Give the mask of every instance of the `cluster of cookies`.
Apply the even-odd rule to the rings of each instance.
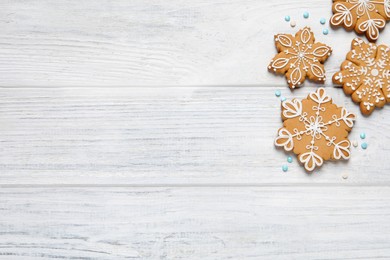
[[[333,15],[330,20],[331,26],[343,26],[347,29],[353,29],[360,34],[365,34],[370,43],[356,37],[352,42],[351,49],[346,55],[346,59],[341,65],[341,69],[333,75],[333,83],[342,86],[345,93],[351,96],[353,101],[360,104],[360,110],[365,115],[370,115],[376,107],[383,107],[386,103],[390,103],[390,47],[383,45],[377,45],[373,43],[378,39],[379,31],[385,27],[386,21],[390,20],[390,0],[333,0]],[[344,108],[333,104],[332,99],[326,93],[324,88],[319,88],[305,99],[301,100],[282,101],[282,111],[283,127],[278,130],[278,135],[275,141],[275,145],[294,152],[307,171],[312,171],[323,164],[327,160],[349,159],[350,155],[350,143],[348,135],[354,125],[355,115],[349,112]],[[303,84],[306,78],[317,83],[324,83],[326,79],[324,64],[333,51],[330,47],[322,43],[316,42],[313,32],[306,26],[294,35],[286,34],[277,34],[274,38],[278,53],[271,61],[268,68],[271,72],[285,75],[289,87],[293,89]]]

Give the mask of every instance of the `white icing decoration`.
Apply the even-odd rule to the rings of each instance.
[[[287,129],[283,128],[281,129],[280,129],[278,133],[278,137],[276,138],[274,143],[275,143],[276,146],[283,147],[287,151],[291,151],[293,148],[293,140],[292,136],[288,131]]]
[[[320,166],[323,164],[323,160],[320,156],[315,153],[311,151],[310,152],[304,153],[300,155],[299,160],[303,163],[306,170],[311,171],[315,169],[315,167]]]
[[[273,62],[271,66],[274,68],[279,69],[283,68],[289,63],[289,59],[285,58],[279,58]]]
[[[333,157],[336,159],[341,159],[339,158],[345,159],[349,159],[350,157],[350,149],[349,151],[350,146],[350,142],[346,140],[344,140],[336,144],[335,145],[333,152]]]
[[[341,3],[336,3],[335,8],[336,12],[337,13],[333,15],[331,19],[331,23],[335,25],[345,24],[347,27],[351,27],[353,23],[352,19],[352,15],[349,9]]]
[[[277,36],[277,41],[279,41],[282,46],[287,47],[287,48],[292,47],[292,42],[290,38],[282,34],[281,34]]]
[[[311,171],[323,164],[323,160],[317,151],[324,149],[316,145],[317,140],[325,139],[327,147],[332,147],[332,156],[336,159],[348,159],[350,156],[350,142],[347,140],[337,140],[336,136],[328,135],[329,128],[332,127],[333,132],[335,127],[340,128],[340,131],[348,131],[353,127],[355,116],[344,108],[340,110],[335,110],[337,114],[332,115],[330,120],[328,119],[324,120],[322,113],[326,113],[326,103],[331,102],[331,98],[326,94],[324,88],[319,88],[317,91],[309,94],[309,98],[317,104],[311,107],[313,113],[303,112],[303,103],[299,100],[286,101],[282,104],[283,112],[283,116],[288,120],[296,120],[292,118],[298,118],[304,127],[293,128],[292,133],[287,129],[283,128],[278,131],[278,135],[275,141],[275,146],[283,147],[287,151],[292,151],[295,140],[298,144],[303,140],[311,140],[309,144],[305,143],[305,147],[306,151],[301,154],[298,158],[303,163],[306,170]],[[329,116],[324,117],[329,119]],[[305,138],[301,137],[309,136]]]
[[[283,114],[286,118],[293,118],[301,115],[302,113],[302,104],[300,100],[294,99],[291,101],[284,101],[282,105],[284,109]]]

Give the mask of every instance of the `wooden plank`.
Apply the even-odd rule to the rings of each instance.
[[[42,0],[36,1],[2,0],[0,7],[0,86],[55,86],[170,85],[271,84],[285,86],[285,81],[267,72],[267,64],[275,54],[273,35],[279,33],[292,33],[306,25],[312,27],[317,39],[335,48],[333,55],[326,64],[328,79],[338,69],[350,47],[350,42],[357,34],[343,30],[330,30],[330,34],[326,36],[322,34],[322,29],[330,27],[319,23],[320,18],[331,18],[331,1],[311,0],[309,6],[306,0],[292,0],[280,2],[261,0],[201,0],[197,1],[183,0],[154,0],[147,3],[142,0],[118,0],[114,2],[109,0],[95,1],[62,0],[54,1]],[[379,43],[388,43],[390,39],[390,31],[388,27],[381,35]],[[292,28],[284,19],[284,15],[290,15],[297,23],[297,28]],[[310,11],[310,19],[304,19],[302,15],[305,10]]]
[[[7,259],[60,258],[75,259],[275,259],[390,259],[389,221],[390,213],[390,189],[386,187],[340,187],[319,189],[314,187],[234,188],[206,188],[97,188],[41,189],[31,188],[0,189],[0,258]]]
[[[362,117],[357,107],[340,89],[328,88],[329,93],[337,104],[344,105],[358,116],[357,123],[350,136],[350,140],[359,140],[359,134],[364,131],[367,135],[368,149],[352,148],[352,158],[347,162],[326,162],[320,171],[307,175],[294,159],[287,174],[281,171],[281,166],[286,163],[286,153],[274,147],[273,142],[277,130],[281,125],[279,99],[274,96],[275,87],[238,87],[229,87],[105,88],[36,88],[0,89],[0,184],[91,184],[156,185],[167,184],[182,185],[219,184],[261,185],[269,183],[361,183],[369,184],[390,183],[389,164],[390,123],[384,119],[390,117],[389,107],[377,111],[369,118]],[[302,97],[315,89],[307,87],[293,93],[283,89],[285,97]],[[348,181],[341,178],[342,174],[349,174]]]

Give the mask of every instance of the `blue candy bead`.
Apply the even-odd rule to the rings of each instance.
[[[289,155],[287,159],[288,163],[292,163],[293,159],[291,156],[290,157]]]
[[[328,29],[323,29],[323,34],[326,35],[329,33]]]
[[[361,133],[360,136],[361,139],[365,139],[366,138],[366,134],[365,133]]]
[[[285,16],[285,21],[288,22],[290,21],[290,16]]]
[[[326,23],[326,19],[325,18],[321,18],[320,21],[321,24],[325,24]]]
[[[276,90],[275,92],[275,96],[280,97],[281,95],[281,91],[280,90]]]
[[[287,172],[288,170],[288,166],[287,165],[283,165],[282,168],[283,172]]]
[[[305,18],[308,18],[309,16],[309,12],[305,11],[303,14],[304,19]]]
[[[368,146],[367,143],[366,144],[365,142],[361,144],[361,146],[363,149],[367,149]]]
[[[280,99],[282,102],[286,101],[286,98],[285,97],[281,97]]]

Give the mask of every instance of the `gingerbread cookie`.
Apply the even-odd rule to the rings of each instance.
[[[355,116],[342,107],[339,107],[332,103],[332,99],[326,94],[324,88],[319,88],[316,92],[310,93],[306,99],[300,100],[295,99],[282,102],[282,111],[283,127],[278,130],[278,135],[274,142],[276,146],[283,147],[287,151],[292,151],[297,155],[299,160],[307,171],[312,171],[317,167],[321,166],[324,161],[332,159],[348,159],[350,156],[350,142],[348,139],[348,134],[351,130],[354,124]]]
[[[390,102],[390,48],[382,44],[378,46],[372,43],[366,43],[361,39],[357,38],[352,41],[352,49],[347,55],[346,59],[341,66],[341,70],[333,75],[333,82],[336,84],[342,85],[345,93],[352,96],[352,99],[356,102],[360,103],[361,112],[366,115],[371,114],[376,107],[382,107],[388,102]]]
[[[334,26],[342,26],[347,29],[350,30],[354,29],[357,33],[361,34],[365,33],[367,38],[371,41],[376,41],[379,36],[379,31],[385,27],[387,20],[390,20],[390,0],[333,0],[332,10],[334,15],[330,18],[330,24]]]
[[[275,44],[278,51],[279,52],[269,64],[268,69],[278,74],[284,74],[291,89],[294,88],[304,82],[306,77],[316,82],[323,83],[326,77],[323,63],[324,63],[331,54],[332,49],[326,45],[321,43],[315,43],[314,35],[308,27],[305,27],[297,32],[294,36],[290,34],[281,34],[275,35]]]

